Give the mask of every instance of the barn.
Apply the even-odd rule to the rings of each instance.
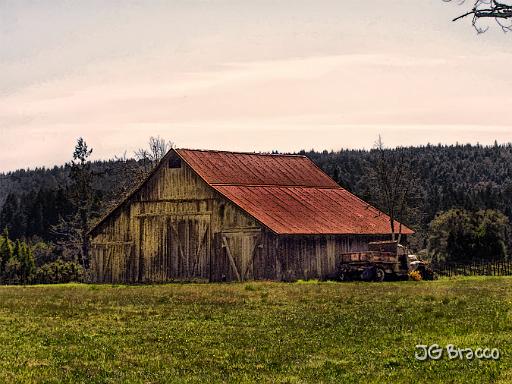
[[[366,250],[370,241],[390,239],[389,217],[338,185],[305,156],[180,149],[171,149],[144,182],[95,225],[90,232],[91,247],[90,256],[91,278],[97,282],[116,282],[137,283],[185,280],[218,281],[272,280],[323,279],[333,277],[336,271],[336,256],[344,252]],[[405,236],[413,232],[405,228]]]

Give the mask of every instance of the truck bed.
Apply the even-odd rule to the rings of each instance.
[[[398,263],[398,258],[396,253],[385,252],[375,251],[366,251],[362,252],[357,252],[343,253],[339,255],[338,262],[343,264],[348,263]]]

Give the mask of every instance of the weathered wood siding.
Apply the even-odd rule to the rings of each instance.
[[[268,278],[277,280],[292,281],[300,279],[327,279],[336,277],[336,255],[346,252],[363,251],[367,250],[369,241],[374,241],[387,239],[390,237],[382,236],[346,235],[300,236],[276,236],[269,233],[267,236],[269,240],[269,258],[275,260],[276,267]]]
[[[336,255],[347,252],[364,251],[368,250],[368,243],[372,241],[388,240],[389,236],[348,236],[343,235],[317,236],[278,236],[267,230],[239,233],[223,233],[224,238],[228,239],[229,247],[223,246],[221,237],[218,237],[214,243],[216,273],[212,276],[212,280],[225,280],[229,281],[244,280],[277,280],[292,281],[300,279],[327,279],[336,277]],[[234,262],[230,261],[230,255]]]
[[[238,265],[243,278],[252,278],[253,272],[249,260],[254,241],[252,236],[261,230],[260,224],[221,196],[209,186],[184,163],[180,168],[172,168],[162,167],[148,180],[144,187],[102,224],[92,238],[91,245],[91,271],[93,280],[100,282],[161,282],[181,279],[222,280],[229,276],[229,280],[236,280],[233,266]],[[223,264],[224,260],[215,255],[214,239],[218,237],[231,253],[234,263]]]
[[[366,250],[369,241],[385,239],[381,236],[278,236],[262,226],[254,219],[222,196],[201,179],[185,162],[179,168],[161,167],[130,200],[115,211],[96,230],[91,240],[91,273],[94,281],[111,283],[120,282],[136,283],[181,280],[229,281],[261,279],[290,281],[299,279],[328,278],[335,276],[335,255],[344,252]]]

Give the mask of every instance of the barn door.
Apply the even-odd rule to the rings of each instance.
[[[216,281],[239,281],[252,280],[256,277],[255,264],[255,260],[259,260],[258,255],[261,250],[261,234],[259,230],[258,231],[238,232],[220,232],[215,235],[215,251],[212,266],[211,280]]]
[[[132,242],[114,242],[102,243],[91,243],[91,268],[94,274],[93,278],[95,282],[106,283],[131,282],[130,277],[127,271],[129,268],[129,264],[132,259]]]
[[[172,261],[169,272],[175,278],[209,278],[210,237],[210,223],[209,216],[184,215],[178,216],[171,216],[167,218],[167,247],[170,251]]]
[[[177,279],[209,278],[210,234],[210,216],[198,214],[165,214],[141,217],[141,231],[140,252],[141,256],[139,269],[141,276],[140,281],[165,281]]]

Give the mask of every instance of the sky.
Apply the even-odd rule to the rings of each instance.
[[[149,136],[160,136],[183,148],[289,152],[307,149],[371,148],[380,133],[386,146],[435,144],[512,142],[512,103],[510,67],[512,60],[512,36],[494,28],[478,36],[468,20],[450,22],[470,6],[436,0],[279,0],[58,1],[0,0],[0,171],[65,163],[70,160],[77,137],[83,137],[94,150],[92,159],[106,159],[125,154],[131,157],[136,149],[146,146]]]

